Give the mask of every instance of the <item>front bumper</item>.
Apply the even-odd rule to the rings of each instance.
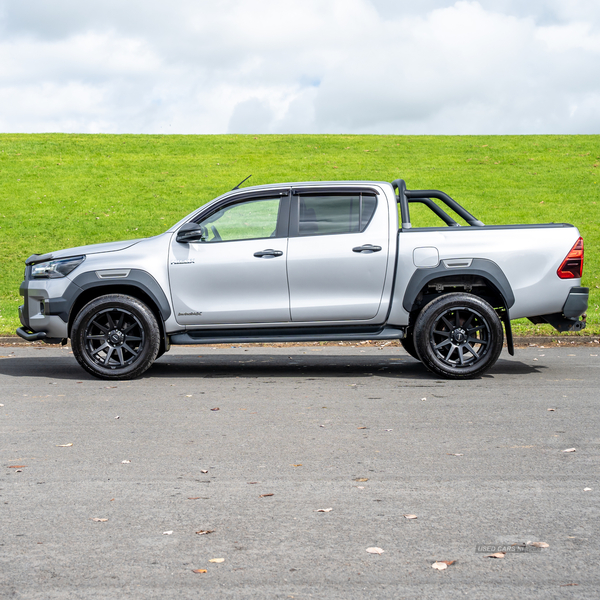
[[[51,301],[62,297],[67,286],[71,283],[68,278],[43,280],[34,280],[26,278],[20,286],[20,293],[24,300],[23,305],[19,307],[19,316],[22,326],[16,332],[19,336],[30,341],[42,339],[48,343],[59,343],[68,336],[68,323],[58,315],[50,313]]]

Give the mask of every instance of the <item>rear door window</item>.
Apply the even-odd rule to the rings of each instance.
[[[349,195],[299,195],[297,199],[298,221],[298,236],[324,235],[358,233],[365,231],[375,212],[377,201],[375,195],[361,194],[353,194]]]

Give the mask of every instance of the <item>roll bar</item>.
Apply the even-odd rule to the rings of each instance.
[[[434,202],[430,199],[434,198],[441,201],[462,218],[471,226],[481,227],[485,224],[477,219],[453,199],[443,192],[436,190],[407,190],[405,181],[400,178],[392,182],[393,189],[398,190],[398,202],[400,206],[402,221],[402,228],[407,229],[411,228],[409,212],[409,203],[414,202],[424,203],[429,208],[448,225],[455,227],[460,225]]]

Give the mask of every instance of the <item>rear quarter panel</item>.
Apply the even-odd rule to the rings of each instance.
[[[417,269],[413,259],[415,248],[436,247],[439,254],[439,263],[430,267],[438,266],[443,260],[462,258],[480,258],[490,260],[498,265],[507,278],[515,297],[514,305],[510,309],[510,319],[556,313],[561,311],[571,287],[581,285],[581,279],[562,280],[557,276],[556,271],[580,235],[576,227],[565,225],[542,226],[468,227],[436,229],[413,229],[399,232],[399,249],[397,275],[389,321],[391,325],[408,325],[408,314],[401,305],[409,280]],[[454,271],[449,269],[448,276]]]

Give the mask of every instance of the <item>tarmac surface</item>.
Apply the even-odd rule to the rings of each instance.
[[[242,347],[179,347],[166,354],[139,380],[114,383],[91,378],[78,366],[68,347],[22,346],[0,347],[0,598],[5,599],[388,598],[598,598],[600,594],[600,481],[600,346],[527,347],[511,358],[505,350],[492,371],[481,379],[457,382],[438,379],[398,347],[349,346]],[[431,567],[436,561],[455,561],[442,571]],[[487,558],[500,550],[508,550],[504,558]]]

